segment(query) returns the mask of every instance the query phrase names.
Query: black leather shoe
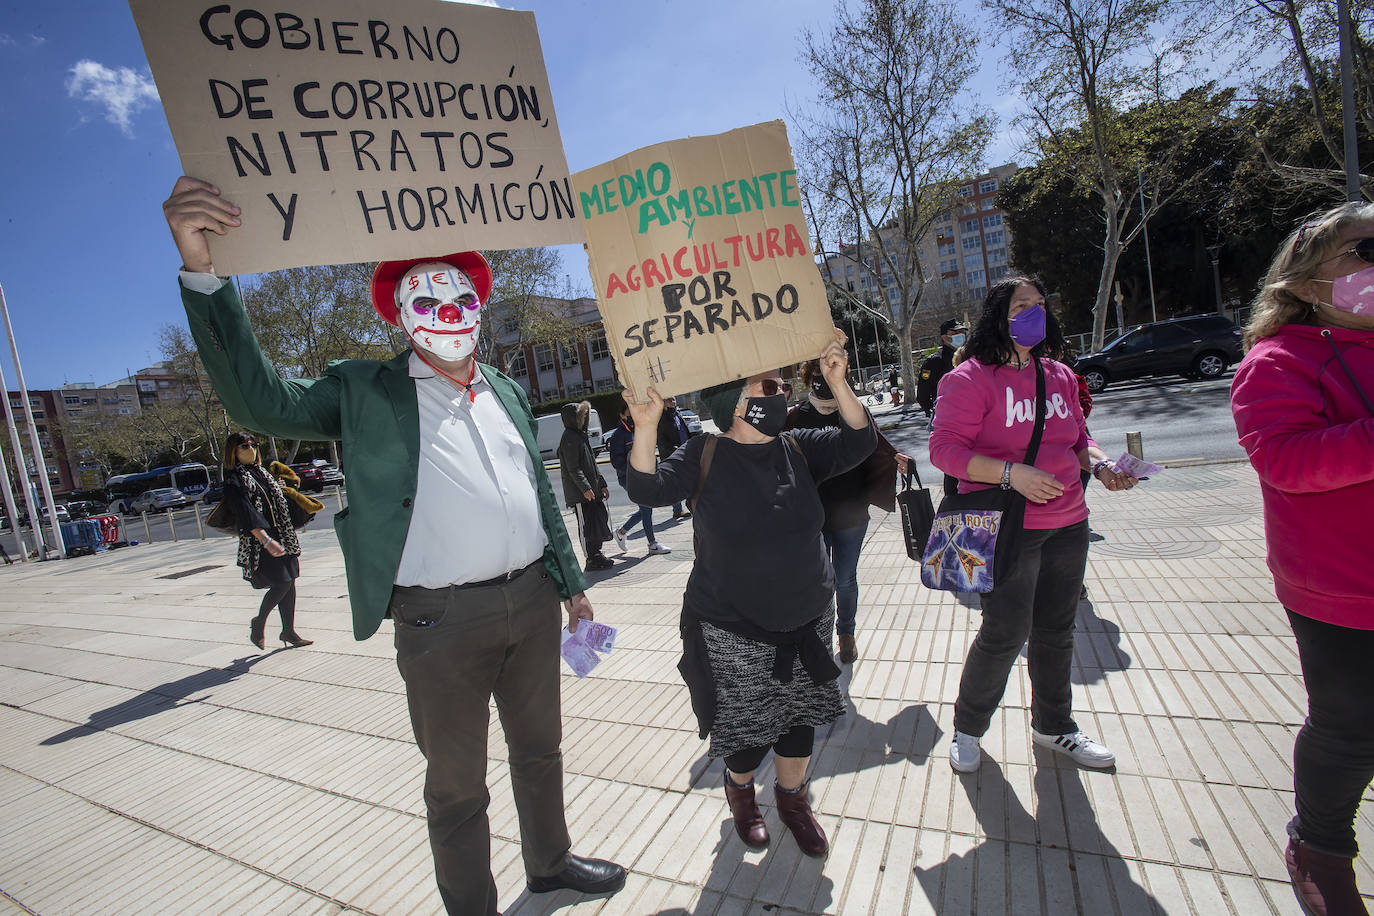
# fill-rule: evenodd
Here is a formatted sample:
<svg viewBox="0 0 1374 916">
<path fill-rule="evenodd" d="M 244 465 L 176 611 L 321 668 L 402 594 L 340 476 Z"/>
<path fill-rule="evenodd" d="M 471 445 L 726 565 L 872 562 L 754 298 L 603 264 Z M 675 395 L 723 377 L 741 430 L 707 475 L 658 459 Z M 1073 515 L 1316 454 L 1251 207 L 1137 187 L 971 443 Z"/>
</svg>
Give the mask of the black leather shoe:
<svg viewBox="0 0 1374 916">
<path fill-rule="evenodd" d="M 622 889 L 626 880 L 625 868 L 605 860 L 578 857 L 570 856 L 569 862 L 563 871 L 553 876 L 528 878 L 527 885 L 532 893 L 544 893 L 566 888 L 586 894 L 612 894 Z"/>
</svg>

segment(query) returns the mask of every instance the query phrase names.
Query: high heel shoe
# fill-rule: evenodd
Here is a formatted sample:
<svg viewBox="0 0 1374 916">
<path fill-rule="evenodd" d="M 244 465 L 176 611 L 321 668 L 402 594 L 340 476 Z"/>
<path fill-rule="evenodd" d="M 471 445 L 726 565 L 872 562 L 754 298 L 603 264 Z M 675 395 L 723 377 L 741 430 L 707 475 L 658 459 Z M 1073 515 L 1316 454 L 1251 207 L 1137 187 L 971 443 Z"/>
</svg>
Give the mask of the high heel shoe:
<svg viewBox="0 0 1374 916">
<path fill-rule="evenodd" d="M 295 648 L 303 647 L 313 645 L 313 640 L 305 639 L 296 634 L 288 634 L 284 633 L 280 636 L 284 646 Z"/>
<path fill-rule="evenodd" d="M 265 650 L 265 638 L 264 633 L 265 625 L 259 625 L 256 619 L 250 623 L 250 642 L 260 650 Z"/>
</svg>

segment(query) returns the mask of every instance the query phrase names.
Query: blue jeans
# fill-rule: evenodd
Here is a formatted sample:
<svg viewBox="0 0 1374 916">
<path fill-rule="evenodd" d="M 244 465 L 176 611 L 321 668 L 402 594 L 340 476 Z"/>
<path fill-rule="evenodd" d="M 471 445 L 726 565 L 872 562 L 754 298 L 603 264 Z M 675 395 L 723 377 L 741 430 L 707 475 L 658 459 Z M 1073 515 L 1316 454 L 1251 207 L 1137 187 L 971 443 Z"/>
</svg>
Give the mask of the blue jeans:
<svg viewBox="0 0 1374 916">
<path fill-rule="evenodd" d="M 637 506 L 636 510 L 632 513 L 618 529 L 623 532 L 628 533 L 636 523 L 641 524 L 649 544 L 653 546 L 656 542 L 652 521 L 652 507 L 646 506 Z"/>
<path fill-rule="evenodd" d="M 862 525 L 852 528 L 834 531 L 821 531 L 834 570 L 836 595 L 836 634 L 855 635 L 858 596 L 857 566 L 868 524 L 866 520 Z"/>
</svg>

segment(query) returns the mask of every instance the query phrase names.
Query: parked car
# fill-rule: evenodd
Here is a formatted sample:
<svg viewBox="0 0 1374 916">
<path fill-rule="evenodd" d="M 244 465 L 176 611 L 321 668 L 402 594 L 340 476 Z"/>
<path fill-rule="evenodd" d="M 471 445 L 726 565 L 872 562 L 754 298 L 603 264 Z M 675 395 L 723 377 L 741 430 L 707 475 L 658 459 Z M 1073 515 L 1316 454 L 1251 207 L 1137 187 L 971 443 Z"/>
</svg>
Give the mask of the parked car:
<svg viewBox="0 0 1374 916">
<path fill-rule="evenodd" d="M 537 442 L 542 458 L 547 460 L 555 456 L 565 427 L 560 413 L 555 413 L 536 417 L 537 429 Z M 602 438 L 602 430 L 597 412 L 594 408 L 590 413 L 588 424 L 588 438 L 594 454 L 598 454 L 605 447 Z"/>
<path fill-rule="evenodd" d="M 1219 377 L 1243 356 L 1241 332 L 1225 315 L 1205 314 L 1146 324 L 1126 333 L 1097 352 L 1079 357 L 1075 363 L 1074 370 L 1085 378 L 1090 392 L 1097 394 L 1111 382 L 1145 377 L 1178 374 L 1191 378 L 1212 379 Z"/>
<path fill-rule="evenodd" d="M 182 492 L 175 488 L 159 488 L 146 491 L 135 497 L 130 506 L 133 514 L 140 514 L 146 512 L 160 512 L 187 506 L 191 503 Z"/>
<path fill-rule="evenodd" d="M 301 478 L 300 491 L 322 492 L 325 486 L 324 476 L 320 468 L 309 462 L 290 465 L 291 469 Z"/>
<path fill-rule="evenodd" d="M 70 522 L 72 518 L 66 505 L 57 503 L 56 512 L 59 523 Z M 20 526 L 30 526 L 28 511 L 24 503 L 19 502 L 18 515 Z M 48 515 L 46 507 L 40 504 L 38 508 L 41 525 L 46 525 L 48 521 Z M 9 529 L 9 519 L 4 519 L 0 529 Z"/>
<path fill-rule="evenodd" d="M 210 505 L 214 505 L 220 502 L 223 497 L 224 491 L 224 484 L 220 482 L 218 483 L 212 483 L 202 495 L 200 499 L 203 504 Z"/>
<path fill-rule="evenodd" d="M 322 475 L 325 486 L 340 486 L 344 484 L 345 480 L 343 472 L 337 467 L 322 459 L 315 459 L 312 463 L 319 469 Z"/>
<path fill-rule="evenodd" d="M 72 521 L 104 514 L 105 510 L 104 504 L 90 500 L 72 500 L 65 505 Z"/>
<path fill-rule="evenodd" d="M 686 425 L 690 436 L 695 436 L 699 435 L 703 432 L 701 423 L 699 418 L 692 410 L 681 409 L 677 412 Z"/>
</svg>

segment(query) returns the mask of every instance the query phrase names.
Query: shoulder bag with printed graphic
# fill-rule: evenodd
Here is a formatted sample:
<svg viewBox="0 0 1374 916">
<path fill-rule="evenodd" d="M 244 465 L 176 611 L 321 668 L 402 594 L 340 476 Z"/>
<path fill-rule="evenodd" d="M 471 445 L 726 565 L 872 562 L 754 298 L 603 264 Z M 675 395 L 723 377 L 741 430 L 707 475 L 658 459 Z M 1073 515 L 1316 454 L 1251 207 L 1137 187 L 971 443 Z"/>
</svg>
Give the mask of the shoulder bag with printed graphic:
<svg viewBox="0 0 1374 916">
<path fill-rule="evenodd" d="M 1014 489 L 995 487 L 945 496 L 932 524 L 922 557 L 921 580 L 926 587 L 939 590 L 984 593 L 991 591 L 1005 576 L 1020 549 L 1024 527 L 1025 497 Z M 1042 439 L 1046 418 L 1046 381 L 1040 359 L 1033 356 L 1036 370 L 1036 386 L 1034 427 L 1024 460 L 1024 464 L 1033 465 Z"/>
</svg>

